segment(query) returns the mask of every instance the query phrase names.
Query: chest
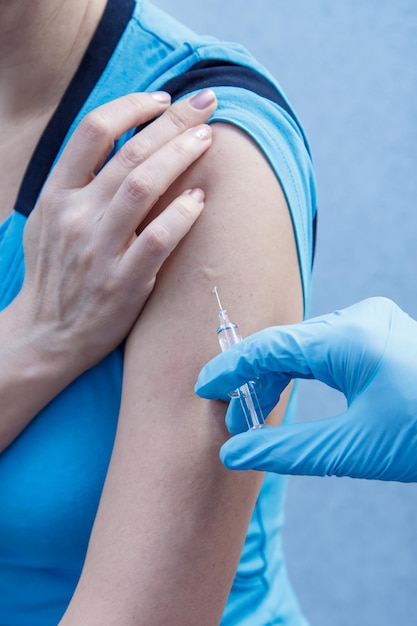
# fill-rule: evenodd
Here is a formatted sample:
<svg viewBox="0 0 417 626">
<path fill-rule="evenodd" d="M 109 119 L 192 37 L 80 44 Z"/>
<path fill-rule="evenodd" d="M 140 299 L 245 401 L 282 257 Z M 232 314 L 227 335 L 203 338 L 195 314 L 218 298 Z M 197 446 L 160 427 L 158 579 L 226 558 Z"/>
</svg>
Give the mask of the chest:
<svg viewBox="0 0 417 626">
<path fill-rule="evenodd" d="M 114 440 L 119 406 L 122 374 L 122 353 L 116 350 L 106 360 L 87 372 L 50 403 L 0 457 L 0 624 L 57 624 L 73 593 L 84 559 Z"/>
</svg>

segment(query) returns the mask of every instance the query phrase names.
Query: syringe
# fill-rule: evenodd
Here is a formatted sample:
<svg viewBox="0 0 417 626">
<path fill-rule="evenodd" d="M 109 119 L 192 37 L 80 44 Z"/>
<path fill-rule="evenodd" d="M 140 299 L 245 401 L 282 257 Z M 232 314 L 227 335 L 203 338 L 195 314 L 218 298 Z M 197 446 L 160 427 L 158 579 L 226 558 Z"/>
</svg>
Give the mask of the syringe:
<svg viewBox="0 0 417 626">
<path fill-rule="evenodd" d="M 230 392 L 229 396 L 238 397 L 249 429 L 261 428 L 266 425 L 260 406 L 255 389 L 256 381 L 249 381 L 234 391 Z M 221 350 L 225 351 L 233 345 L 242 341 L 242 337 L 237 325 L 230 321 L 226 310 L 222 308 L 218 293 L 217 287 L 213 287 L 213 292 L 216 296 L 219 307 L 218 315 L 219 319 L 219 326 L 217 330 L 217 334 Z"/>
</svg>

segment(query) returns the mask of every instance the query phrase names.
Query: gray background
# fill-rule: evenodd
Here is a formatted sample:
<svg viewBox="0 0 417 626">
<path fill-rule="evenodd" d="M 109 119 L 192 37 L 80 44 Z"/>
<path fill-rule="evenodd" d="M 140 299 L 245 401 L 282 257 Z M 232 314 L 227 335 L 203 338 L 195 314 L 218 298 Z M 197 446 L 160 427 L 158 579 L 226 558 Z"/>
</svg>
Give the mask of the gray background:
<svg viewBox="0 0 417 626">
<path fill-rule="evenodd" d="M 319 234 L 314 276 L 311 314 L 325 313 L 373 295 L 387 295 L 417 319 L 416 257 L 417 139 L 417 1 L 411 0 L 257 0 L 251 3 L 234 0 L 211 0 L 205 3 L 194 0 L 155 0 L 158 5 L 198 31 L 242 42 L 277 76 L 304 125 L 314 154 L 319 196 Z M 417 626 L 417 485 L 299 477 L 290 479 L 285 545 L 291 579 L 312 626 Z M 298 419 L 332 415 L 344 406 L 340 396 L 317 383 L 302 383 Z"/>
</svg>

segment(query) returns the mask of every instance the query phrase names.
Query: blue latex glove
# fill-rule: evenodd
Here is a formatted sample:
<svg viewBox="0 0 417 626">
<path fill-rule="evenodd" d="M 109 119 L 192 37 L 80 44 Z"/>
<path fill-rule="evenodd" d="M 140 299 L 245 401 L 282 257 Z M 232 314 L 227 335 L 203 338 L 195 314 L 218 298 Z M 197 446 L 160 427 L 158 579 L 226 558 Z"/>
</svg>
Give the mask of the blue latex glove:
<svg viewBox="0 0 417 626">
<path fill-rule="evenodd" d="M 330 475 L 409 482 L 417 482 L 417 323 L 390 300 L 383 298 L 371 298 L 346 309 L 294 325 L 269 328 L 255 334 L 216 357 L 202 369 L 196 385 L 196 393 L 205 398 L 226 398 L 227 392 L 258 376 L 261 384 L 260 401 L 266 415 L 278 401 L 281 393 L 292 378 L 316 378 L 346 394 L 348 408 L 342 414 L 323 420 L 264 428 L 239 434 L 224 444 L 221 450 L 221 459 L 226 466 L 233 469 L 255 469 L 287 474 L 312 475 Z M 231 432 L 244 431 L 243 418 L 237 402 L 231 401 L 226 418 Z"/>
</svg>

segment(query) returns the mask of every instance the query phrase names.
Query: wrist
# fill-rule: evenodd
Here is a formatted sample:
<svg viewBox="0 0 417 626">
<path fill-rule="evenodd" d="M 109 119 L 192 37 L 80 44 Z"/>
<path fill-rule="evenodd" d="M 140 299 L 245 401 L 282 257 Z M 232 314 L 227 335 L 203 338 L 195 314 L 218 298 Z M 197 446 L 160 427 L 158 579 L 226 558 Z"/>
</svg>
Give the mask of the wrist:
<svg viewBox="0 0 417 626">
<path fill-rule="evenodd" d="M 23 299 L 16 298 L 0 315 L 0 405 L 2 409 L 0 420 L 0 452 L 12 442 L 37 414 L 41 410 L 85 369 L 74 356 L 75 348 L 67 350 L 61 334 L 46 324 L 36 323 L 28 307 L 26 307 Z"/>
<path fill-rule="evenodd" d="M 23 296 L 19 294 L 15 299 L 1 314 L 1 327 L 0 331 L 2 338 L 0 349 L 0 367 L 4 372 L 4 367 L 19 373 L 19 377 L 25 377 L 28 381 L 61 379 L 63 387 L 84 370 L 76 357 L 76 350 L 64 332 L 55 325 L 46 323 L 37 319 L 31 306 L 27 304 Z"/>
</svg>

